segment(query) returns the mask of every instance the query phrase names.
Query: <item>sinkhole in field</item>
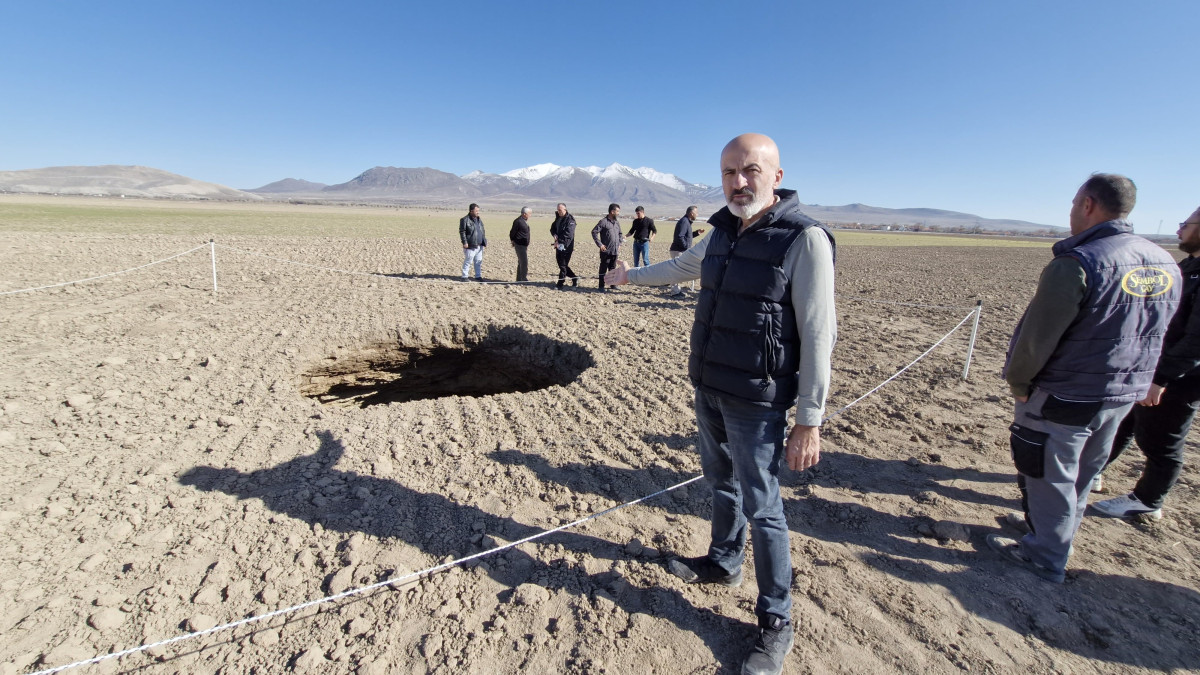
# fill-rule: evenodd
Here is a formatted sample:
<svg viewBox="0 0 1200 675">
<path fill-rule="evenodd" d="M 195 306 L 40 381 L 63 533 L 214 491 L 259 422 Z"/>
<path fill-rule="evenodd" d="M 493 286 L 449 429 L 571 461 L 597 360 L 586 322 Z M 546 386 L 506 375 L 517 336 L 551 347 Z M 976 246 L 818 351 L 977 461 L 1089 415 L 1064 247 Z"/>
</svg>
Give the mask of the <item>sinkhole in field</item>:
<svg viewBox="0 0 1200 675">
<path fill-rule="evenodd" d="M 366 407 L 374 405 L 453 396 L 478 397 L 501 393 L 527 392 L 572 382 L 595 363 L 589 351 L 582 346 L 530 332 L 520 327 L 470 326 L 441 329 L 424 335 L 410 335 L 394 340 L 341 348 L 301 374 L 301 393 L 325 404 Z"/>
</svg>

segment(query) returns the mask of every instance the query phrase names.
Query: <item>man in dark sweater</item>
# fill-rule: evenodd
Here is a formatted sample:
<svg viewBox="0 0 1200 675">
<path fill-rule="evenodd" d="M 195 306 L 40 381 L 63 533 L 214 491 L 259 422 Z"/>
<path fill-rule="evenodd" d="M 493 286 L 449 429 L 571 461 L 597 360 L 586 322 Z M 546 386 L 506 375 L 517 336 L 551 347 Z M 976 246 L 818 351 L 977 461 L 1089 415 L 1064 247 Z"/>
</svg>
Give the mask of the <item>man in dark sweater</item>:
<svg viewBox="0 0 1200 675">
<path fill-rule="evenodd" d="M 1105 516 L 1160 519 L 1163 500 L 1182 472 L 1185 441 L 1200 400 L 1200 306 L 1196 301 L 1200 286 L 1200 207 L 1178 226 L 1179 249 L 1189 254 L 1179 265 L 1183 281 L 1181 303 L 1168 327 L 1148 395 L 1136 405 L 1121 423 L 1114 440 L 1108 464 L 1116 460 L 1135 439 L 1146 458 L 1143 472 L 1132 491 L 1126 495 L 1091 504 L 1094 510 Z"/>
<path fill-rule="evenodd" d="M 514 220 L 509 234 L 511 242 L 517 257 L 517 267 L 516 278 L 517 282 L 527 281 L 528 262 L 527 251 L 530 240 L 530 227 L 528 221 L 533 209 L 529 207 L 523 207 L 521 214 Z"/>
<path fill-rule="evenodd" d="M 556 217 L 550 228 L 556 255 L 556 262 L 559 268 L 559 274 L 556 288 L 563 289 L 564 281 L 569 278 L 573 286 L 578 286 L 578 277 L 569 266 L 573 252 L 576 222 L 564 203 L 558 203 L 556 210 Z"/>
<path fill-rule="evenodd" d="M 644 208 L 638 205 L 635 210 L 636 216 L 627 235 L 634 238 L 633 251 L 634 261 L 632 266 L 637 267 L 649 265 L 649 244 L 653 239 L 657 231 L 652 218 L 645 217 Z"/>
<path fill-rule="evenodd" d="M 608 206 L 608 215 L 604 218 L 600 219 L 592 231 L 593 239 L 599 250 L 599 278 L 598 287 L 601 291 L 605 290 L 605 274 L 615 267 L 618 258 L 620 245 L 624 238 L 622 234 L 618 219 L 620 211 L 620 205 L 613 203 Z"/>
</svg>

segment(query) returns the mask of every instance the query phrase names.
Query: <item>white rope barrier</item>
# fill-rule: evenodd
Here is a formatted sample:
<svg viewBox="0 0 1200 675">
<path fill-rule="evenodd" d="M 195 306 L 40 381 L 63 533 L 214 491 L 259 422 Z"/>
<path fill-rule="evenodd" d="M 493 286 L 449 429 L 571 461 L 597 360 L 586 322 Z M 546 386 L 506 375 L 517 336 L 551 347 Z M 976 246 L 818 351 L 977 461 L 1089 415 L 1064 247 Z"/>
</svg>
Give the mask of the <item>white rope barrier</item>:
<svg viewBox="0 0 1200 675">
<path fill-rule="evenodd" d="M 515 547 L 585 523 L 638 504 L 702 479 L 704 475 L 698 475 L 656 492 L 631 501 L 620 504 L 591 515 L 501 546 L 443 563 L 426 569 L 300 604 L 160 641 L 36 672 L 30 675 L 47 675 L 82 666 L 118 658 L 254 623 L 260 622 L 315 606 L 362 594 L 381 588 L 419 579 L 468 562 L 511 549 Z M 885 386 L 927 356 L 974 316 L 978 316 L 976 311 L 972 311 L 952 329 L 914 360 L 865 394 L 838 410 L 823 417 L 822 423 L 839 415 Z"/>
<path fill-rule="evenodd" d="M 872 389 L 850 403 L 834 412 L 827 415 L 823 418 L 823 422 L 839 415 L 848 409 L 874 393 L 884 386 L 898 377 L 929 354 L 947 339 L 965 323 L 977 314 L 976 311 L 973 311 L 963 318 L 958 324 L 913 361 L 904 367 Z"/>
<path fill-rule="evenodd" d="M 171 256 L 163 259 L 154 261 L 137 267 L 83 279 L 24 289 L 0 292 L 0 295 L 6 295 L 15 294 L 47 289 L 88 282 L 139 270 L 171 260 L 194 252 L 210 245 L 208 244 L 203 244 L 194 248 Z"/>
<path fill-rule="evenodd" d="M 171 260 L 194 252 L 205 247 L 209 248 L 212 261 L 212 272 L 213 294 L 217 293 L 216 247 L 220 247 L 232 251 L 281 263 L 330 272 L 360 276 L 374 277 L 394 281 L 411 281 L 448 284 L 460 284 L 464 282 L 450 279 L 428 279 L 349 270 L 306 263 L 263 254 L 224 244 L 215 244 L 214 239 L 209 242 L 166 258 L 128 269 L 73 281 L 11 291 L 0 291 L 0 296 L 48 289 L 88 282 L 139 270 Z M 970 307 L 963 305 L 941 305 L 924 303 L 893 301 L 864 298 L 841 294 L 836 294 L 837 299 L 876 304 L 909 307 L 940 309 L 964 309 Z M 504 285 L 541 284 L 556 281 L 557 275 L 543 275 L 544 280 L 467 282 L 478 285 Z M 576 276 L 563 278 L 574 282 L 594 278 Z"/>
<path fill-rule="evenodd" d="M 307 608 L 361 594 L 384 587 L 396 585 L 422 578 L 452 567 L 507 550 L 515 547 L 579 525 L 648 500 L 699 480 L 704 476 L 696 476 L 659 491 L 588 516 L 498 547 L 437 565 L 423 570 L 286 608 L 224 624 L 204 630 L 178 636 L 157 642 L 37 672 L 31 675 L 46 675 L 81 666 L 93 664 L 106 660 L 117 658 L 253 623 L 264 621 L 279 616 L 300 611 Z"/>
</svg>

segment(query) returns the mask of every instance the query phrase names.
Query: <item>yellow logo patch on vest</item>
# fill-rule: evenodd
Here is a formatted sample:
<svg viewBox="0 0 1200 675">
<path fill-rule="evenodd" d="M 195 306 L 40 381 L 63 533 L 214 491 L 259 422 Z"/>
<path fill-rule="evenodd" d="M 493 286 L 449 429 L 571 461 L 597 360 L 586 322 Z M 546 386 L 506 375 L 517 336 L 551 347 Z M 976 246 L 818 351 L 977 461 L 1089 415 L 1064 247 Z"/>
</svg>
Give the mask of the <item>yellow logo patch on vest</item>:
<svg viewBox="0 0 1200 675">
<path fill-rule="evenodd" d="M 1153 297 L 1167 292 L 1173 285 L 1173 279 L 1171 275 L 1162 269 L 1154 267 L 1138 267 L 1126 273 L 1122 279 L 1121 286 L 1122 290 L 1128 294 L 1140 297 Z"/>
</svg>

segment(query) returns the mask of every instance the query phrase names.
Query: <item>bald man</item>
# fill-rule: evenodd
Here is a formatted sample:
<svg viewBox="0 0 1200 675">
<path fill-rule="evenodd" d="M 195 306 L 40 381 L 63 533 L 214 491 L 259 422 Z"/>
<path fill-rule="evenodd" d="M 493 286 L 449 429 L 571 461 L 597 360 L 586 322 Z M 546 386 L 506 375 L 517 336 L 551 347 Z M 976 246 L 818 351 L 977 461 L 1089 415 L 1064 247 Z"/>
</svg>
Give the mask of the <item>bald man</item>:
<svg viewBox="0 0 1200 675">
<path fill-rule="evenodd" d="M 819 433 L 830 376 L 830 355 L 837 335 L 834 301 L 834 242 L 832 234 L 801 212 L 796 191 L 780 189 L 783 176 L 777 145 L 767 136 L 746 133 L 728 142 L 720 156 L 722 182 L 727 205 L 710 218 L 711 234 L 673 260 L 631 270 L 623 261 L 605 277 L 608 284 L 668 285 L 700 278 L 701 284 L 690 341 L 689 376 L 695 388 L 695 409 L 699 431 L 699 450 L 705 476 L 712 489 L 711 543 L 706 556 L 671 560 L 670 571 L 689 582 L 739 586 L 748 531 L 754 548 L 759 636 L 744 663 L 742 673 L 779 673 L 793 642 L 789 532 L 779 491 L 778 470 L 784 460 L 792 470 L 803 471 L 819 462 Z M 795 422 L 788 431 L 788 411 L 795 405 Z"/>
</svg>

